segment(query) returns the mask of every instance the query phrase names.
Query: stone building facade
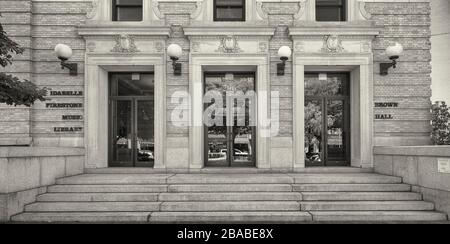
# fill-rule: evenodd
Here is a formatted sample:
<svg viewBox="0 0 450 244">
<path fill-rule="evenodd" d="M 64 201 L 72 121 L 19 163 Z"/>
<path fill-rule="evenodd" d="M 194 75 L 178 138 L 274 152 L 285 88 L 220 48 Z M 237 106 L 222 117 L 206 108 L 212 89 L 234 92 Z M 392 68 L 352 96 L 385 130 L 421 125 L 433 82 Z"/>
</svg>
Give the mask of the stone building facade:
<svg viewBox="0 0 450 244">
<path fill-rule="evenodd" d="M 0 106 L 0 145 L 27 145 L 43 147 L 85 147 L 85 168 L 101 168 L 111 166 L 111 127 L 109 91 L 112 73 L 124 72 L 132 74 L 152 73 L 154 81 L 152 119 L 154 131 L 151 149 L 155 168 L 188 170 L 204 168 L 206 164 L 205 129 L 201 123 L 203 108 L 202 100 L 205 73 L 253 72 L 257 93 L 279 91 L 279 132 L 273 137 L 262 137 L 263 127 L 271 113 L 271 99 L 258 99 L 257 108 L 258 114 L 253 155 L 257 169 L 291 170 L 305 168 L 305 151 L 314 149 L 305 149 L 305 107 L 308 103 L 305 93 L 305 84 L 310 73 L 326 79 L 336 73 L 345 73 L 349 77 L 348 114 L 347 140 L 342 141 L 348 149 L 348 166 L 373 168 L 373 146 L 403 146 L 426 145 L 430 143 L 431 52 L 430 5 L 429 0 L 347 0 L 345 6 L 345 21 L 322 22 L 316 20 L 316 2 L 312 0 L 245 0 L 245 20 L 237 22 L 215 21 L 213 0 L 142 0 L 142 21 L 113 21 L 113 2 L 108 0 L 0 0 L 1 22 L 6 32 L 26 50 L 5 71 L 52 90 L 49 101 L 36 103 L 32 108 Z M 69 62 L 78 63 L 78 76 L 69 76 L 67 69 L 61 69 L 60 62 L 53 51 L 58 43 L 69 45 L 74 52 Z M 390 69 L 387 76 L 380 75 L 380 62 L 390 62 L 384 50 L 397 42 L 403 45 L 404 51 L 398 61 L 396 69 Z M 177 104 L 180 92 L 191 95 L 191 106 L 180 109 L 186 113 L 184 126 L 174 126 L 172 113 L 181 107 Z M 182 55 L 178 61 L 182 66 L 181 75 L 175 75 L 166 49 L 171 43 L 182 46 Z M 277 54 L 281 46 L 291 47 L 293 54 L 286 63 L 284 75 L 277 75 L 277 66 L 281 61 Z M 232 42 L 235 47 L 223 46 L 226 41 Z"/>
</svg>

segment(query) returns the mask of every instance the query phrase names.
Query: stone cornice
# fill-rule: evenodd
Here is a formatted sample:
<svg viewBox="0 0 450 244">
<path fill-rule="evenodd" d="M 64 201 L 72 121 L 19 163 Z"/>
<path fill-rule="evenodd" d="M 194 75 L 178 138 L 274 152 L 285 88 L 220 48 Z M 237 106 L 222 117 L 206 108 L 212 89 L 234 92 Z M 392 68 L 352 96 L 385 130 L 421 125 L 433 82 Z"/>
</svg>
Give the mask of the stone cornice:
<svg viewBox="0 0 450 244">
<path fill-rule="evenodd" d="M 228 35 L 235 36 L 273 36 L 275 32 L 276 27 L 258 26 L 253 26 L 249 27 L 243 26 L 199 26 L 195 27 L 185 27 L 183 28 L 185 35 L 190 37 L 195 36 L 224 36 Z"/>
<path fill-rule="evenodd" d="M 334 35 L 345 36 L 372 36 L 374 37 L 379 35 L 382 29 L 380 27 L 374 26 L 372 22 L 368 21 L 359 21 L 357 22 L 352 22 L 337 23 L 329 22 L 331 23 L 317 22 L 305 22 L 289 28 L 289 33 L 293 38 L 298 37 L 302 37 L 306 36 L 310 37 L 315 36 Z"/>
<path fill-rule="evenodd" d="M 82 25 L 78 27 L 78 34 L 82 36 L 115 36 L 119 34 L 124 34 L 136 36 L 152 36 L 169 37 L 171 33 L 170 27 L 158 26 L 153 25 L 144 23 L 108 22 L 100 22 L 96 21 L 95 23 L 87 23 L 86 25 Z"/>
</svg>

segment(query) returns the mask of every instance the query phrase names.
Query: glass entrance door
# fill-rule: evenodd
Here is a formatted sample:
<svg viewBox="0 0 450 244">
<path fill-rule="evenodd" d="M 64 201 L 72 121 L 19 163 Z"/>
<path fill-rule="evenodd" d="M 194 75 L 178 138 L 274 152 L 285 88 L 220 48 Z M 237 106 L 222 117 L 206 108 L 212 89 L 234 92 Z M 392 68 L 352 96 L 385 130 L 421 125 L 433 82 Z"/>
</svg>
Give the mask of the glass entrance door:
<svg viewBox="0 0 450 244">
<path fill-rule="evenodd" d="M 256 130 L 255 123 L 256 119 L 253 115 L 256 108 L 256 102 L 250 94 L 255 91 L 255 73 L 205 73 L 205 85 L 204 89 L 206 97 L 210 97 L 210 102 L 204 103 L 205 113 L 211 115 L 206 118 L 205 132 L 205 166 L 232 167 L 251 167 L 255 166 Z M 238 94 L 242 96 L 233 96 Z"/>
<path fill-rule="evenodd" d="M 345 73 L 307 73 L 305 77 L 305 157 L 307 166 L 348 166 L 350 163 L 350 100 L 350 86 L 349 74 Z"/>
<path fill-rule="evenodd" d="M 111 167 L 154 167 L 154 110 L 153 87 L 154 83 L 152 74 L 133 74 L 121 73 L 119 74 L 111 74 L 110 95 L 109 105 L 110 109 L 110 130 L 109 159 Z"/>
</svg>

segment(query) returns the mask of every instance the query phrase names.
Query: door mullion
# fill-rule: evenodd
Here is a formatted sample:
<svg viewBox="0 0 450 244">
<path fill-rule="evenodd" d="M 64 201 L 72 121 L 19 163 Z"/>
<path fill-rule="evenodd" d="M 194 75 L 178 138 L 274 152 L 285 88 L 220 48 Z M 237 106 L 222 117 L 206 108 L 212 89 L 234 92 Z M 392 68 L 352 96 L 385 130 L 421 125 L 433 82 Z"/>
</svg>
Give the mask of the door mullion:
<svg viewBox="0 0 450 244">
<path fill-rule="evenodd" d="M 323 115 L 322 121 L 323 125 L 322 124 L 323 140 L 322 145 L 323 149 L 322 150 L 324 155 L 323 156 L 323 166 L 326 166 L 328 161 L 328 111 L 327 107 L 328 103 L 328 99 L 327 98 L 323 98 L 322 103 L 323 103 L 322 107 Z"/>
<path fill-rule="evenodd" d="M 132 99 L 132 156 L 132 161 L 133 167 L 136 167 L 137 151 L 136 129 L 137 127 L 137 112 L 136 99 Z"/>
<path fill-rule="evenodd" d="M 227 148 L 228 160 L 228 166 L 231 167 L 233 163 L 233 156 L 232 158 L 233 150 L 234 150 L 233 147 L 232 143 L 233 133 L 233 127 L 231 126 L 227 126 L 227 144 L 228 150 Z"/>
</svg>

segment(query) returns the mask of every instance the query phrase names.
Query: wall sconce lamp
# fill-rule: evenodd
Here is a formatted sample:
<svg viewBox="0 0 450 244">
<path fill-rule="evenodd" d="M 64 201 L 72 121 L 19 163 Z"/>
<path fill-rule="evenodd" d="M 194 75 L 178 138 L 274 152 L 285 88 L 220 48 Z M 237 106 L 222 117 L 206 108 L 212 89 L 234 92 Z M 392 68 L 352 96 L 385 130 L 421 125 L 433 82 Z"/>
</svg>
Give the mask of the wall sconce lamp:
<svg viewBox="0 0 450 244">
<path fill-rule="evenodd" d="M 394 46 L 390 46 L 386 49 L 386 53 L 391 61 L 393 62 L 387 63 L 380 63 L 380 75 L 384 76 L 388 75 L 388 72 L 389 68 L 393 67 L 395 70 L 397 63 L 396 59 L 397 60 L 403 52 L 403 46 L 399 43 L 395 43 L 395 45 Z"/>
<path fill-rule="evenodd" d="M 168 46 L 167 51 L 167 52 L 169 56 L 172 61 L 173 71 L 175 76 L 180 76 L 182 71 L 182 64 L 177 62 L 182 55 L 182 47 L 177 44 L 172 44 Z"/>
<path fill-rule="evenodd" d="M 284 76 L 285 72 L 285 70 L 286 62 L 292 54 L 292 51 L 290 47 L 286 46 L 281 46 L 278 51 L 278 57 L 279 55 L 280 59 L 282 62 L 277 64 L 277 75 L 280 76 Z"/>
<path fill-rule="evenodd" d="M 61 61 L 61 67 L 62 69 L 66 68 L 69 69 L 70 73 L 70 76 L 77 76 L 78 74 L 78 64 L 76 63 L 67 63 L 66 61 L 72 57 L 73 53 L 72 49 L 67 45 L 63 44 L 57 44 L 55 47 L 55 52 L 57 56 Z"/>
</svg>

